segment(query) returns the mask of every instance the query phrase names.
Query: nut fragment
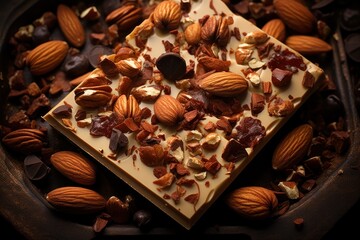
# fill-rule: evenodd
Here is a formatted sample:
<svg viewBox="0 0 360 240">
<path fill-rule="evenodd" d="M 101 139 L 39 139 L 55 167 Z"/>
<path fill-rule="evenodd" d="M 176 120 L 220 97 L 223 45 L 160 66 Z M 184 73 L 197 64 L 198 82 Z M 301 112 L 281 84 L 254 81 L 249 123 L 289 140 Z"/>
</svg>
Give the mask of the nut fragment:
<svg viewBox="0 0 360 240">
<path fill-rule="evenodd" d="M 118 114 L 119 116 L 123 116 L 125 118 L 132 118 L 136 116 L 140 113 L 140 108 L 138 103 L 136 99 L 131 94 L 127 99 L 126 95 L 121 95 L 117 100 L 115 103 L 114 108 L 114 112 Z"/>
<path fill-rule="evenodd" d="M 111 219 L 115 222 L 119 224 L 123 224 L 127 222 L 129 220 L 130 214 L 129 208 L 129 204 L 120 200 L 119 198 L 115 196 L 111 196 L 107 201 L 106 204 L 105 209 L 106 207 L 106 211 L 111 217 Z"/>
<path fill-rule="evenodd" d="M 205 138 L 204 138 L 200 141 L 202 148 L 206 149 L 207 150 L 216 150 L 218 147 L 221 141 L 221 137 L 216 133 L 215 132 L 207 134 Z"/>
<path fill-rule="evenodd" d="M 199 43 L 201 39 L 201 25 L 197 22 L 192 24 L 187 27 L 186 28 L 184 33 L 185 39 L 189 45 L 195 45 Z"/>
<path fill-rule="evenodd" d="M 289 199 L 298 199 L 300 195 L 299 191 L 295 182 L 291 182 L 291 181 L 289 182 L 280 182 L 278 185 L 282 191 L 284 191 Z"/>
<path fill-rule="evenodd" d="M 278 201 L 275 194 L 272 191 L 262 187 L 253 186 L 249 187 L 245 187 L 239 188 L 233 191 L 227 196 L 226 201 L 227 205 L 235 211 L 241 215 L 247 218 L 256 220 L 269 218 L 274 212 L 278 205 Z"/>
</svg>

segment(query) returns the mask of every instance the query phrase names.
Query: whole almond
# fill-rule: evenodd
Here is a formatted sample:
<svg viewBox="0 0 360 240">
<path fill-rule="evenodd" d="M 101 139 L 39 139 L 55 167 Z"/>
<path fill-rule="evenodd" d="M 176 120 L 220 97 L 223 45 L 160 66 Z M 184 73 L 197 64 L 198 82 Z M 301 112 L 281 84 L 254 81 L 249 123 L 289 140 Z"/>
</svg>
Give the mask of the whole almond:
<svg viewBox="0 0 360 240">
<path fill-rule="evenodd" d="M 154 112 L 156 117 L 160 122 L 170 126 L 175 125 L 178 121 L 182 119 L 184 114 L 184 108 L 178 100 L 169 95 L 161 95 L 156 101 L 154 105 Z"/>
<path fill-rule="evenodd" d="M 106 201 L 103 196 L 96 192 L 92 190 L 86 188 L 80 187 L 61 187 L 53 190 L 46 194 L 46 200 L 54 207 L 58 210 L 73 214 L 90 214 L 99 212 L 105 208 Z"/>
<path fill-rule="evenodd" d="M 85 41 L 85 31 L 78 17 L 73 10 L 69 7 L 63 4 L 59 4 L 57 8 L 57 16 L 59 25 L 61 30 L 65 37 L 72 45 L 76 47 L 80 47 L 84 45 Z"/>
<path fill-rule="evenodd" d="M 290 36 L 285 40 L 285 44 L 296 51 L 297 51 L 301 54 L 306 55 L 311 55 L 324 53 L 328 52 L 332 50 L 332 46 L 323 40 L 317 37 L 301 35 L 294 35 Z"/>
<path fill-rule="evenodd" d="M 68 44 L 64 41 L 52 40 L 54 41 L 49 41 L 39 45 L 37 47 L 30 51 L 26 58 L 26 61 L 30 68 L 31 73 L 35 75 L 42 75 L 48 73 L 53 70 L 60 65 L 66 56 L 69 48 Z"/>
<path fill-rule="evenodd" d="M 96 171 L 94 166 L 92 162 L 83 156 L 78 153 L 71 151 L 60 151 L 51 155 L 50 160 L 53 166 L 62 174 L 69 179 L 79 184 L 86 185 L 93 185 L 96 181 Z"/>
<path fill-rule="evenodd" d="M 272 157 L 272 166 L 274 170 L 283 170 L 291 167 L 297 164 L 307 153 L 309 147 L 311 143 L 313 135 L 313 128 L 308 124 L 304 124 L 297 127 L 287 134 L 285 137 L 276 147 Z"/>
<path fill-rule="evenodd" d="M 284 22 L 287 26 L 293 30 L 302 34 L 307 34 L 312 31 L 315 24 L 316 20 L 314 16 L 308 8 L 303 4 L 296 1 L 280 0 L 274 0 L 273 4 L 278 15 Z"/>
<path fill-rule="evenodd" d="M 240 75 L 235 73 L 229 72 L 216 72 L 202 79 L 198 82 L 199 87 L 212 94 L 217 96 L 228 97 L 233 97 L 238 95 L 244 92 L 248 89 L 248 83 L 246 79 Z"/>
<path fill-rule="evenodd" d="M 278 201 L 274 192 L 268 189 L 262 187 L 254 186 L 249 186 L 236 189 L 229 194 L 226 198 L 226 204 L 232 209 L 243 217 L 255 220 L 265 219 L 271 217 L 275 211 L 278 205 Z"/>
<path fill-rule="evenodd" d="M 282 42 L 284 41 L 286 36 L 286 32 L 285 25 L 281 19 L 273 19 L 269 21 L 262 27 L 262 30 L 271 36 Z"/>
<path fill-rule="evenodd" d="M 155 27 L 156 27 L 162 30 L 166 30 L 168 31 L 176 29 L 180 25 L 180 21 L 182 16 L 181 10 L 179 4 L 175 2 L 170 0 L 166 0 L 159 3 L 152 13 L 152 19 Z"/>
<path fill-rule="evenodd" d="M 19 153 L 29 154 L 32 153 L 39 152 L 42 148 L 44 146 L 45 138 L 45 133 L 37 129 L 29 129 L 25 128 L 23 129 L 19 129 L 12 131 L 3 137 L 2 140 L 3 144 L 9 148 L 10 149 Z"/>
</svg>

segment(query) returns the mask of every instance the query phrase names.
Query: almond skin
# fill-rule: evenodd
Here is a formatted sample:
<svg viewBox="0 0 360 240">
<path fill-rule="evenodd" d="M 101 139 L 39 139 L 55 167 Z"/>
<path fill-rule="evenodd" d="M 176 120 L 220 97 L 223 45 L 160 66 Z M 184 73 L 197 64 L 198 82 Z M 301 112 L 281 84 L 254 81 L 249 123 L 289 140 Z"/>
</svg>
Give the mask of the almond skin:
<svg viewBox="0 0 360 240">
<path fill-rule="evenodd" d="M 273 19 L 269 21 L 262 27 L 262 30 L 271 36 L 282 42 L 285 40 L 286 35 L 286 31 L 284 22 L 280 19 Z"/>
<path fill-rule="evenodd" d="M 332 46 L 323 40 L 319 38 L 311 36 L 299 35 L 293 35 L 291 36 L 290 36 L 286 39 L 285 44 L 294 50 L 297 51 L 301 54 L 306 55 L 312 55 L 324 53 L 328 52 L 332 50 Z"/>
<path fill-rule="evenodd" d="M 295 165 L 304 158 L 307 153 L 309 147 L 311 143 L 313 136 L 313 128 L 308 124 L 304 124 L 297 127 L 287 134 L 285 137 L 276 147 L 272 157 L 272 166 L 274 170 L 283 170 L 291 167 Z"/>
<path fill-rule="evenodd" d="M 54 207 L 58 210 L 73 214 L 90 214 L 99 212 L 105 208 L 106 202 L 103 196 L 96 192 L 92 190 L 86 188 L 80 187 L 60 187 L 49 192 L 46 196 L 46 200 Z"/>
<path fill-rule="evenodd" d="M 262 187 L 254 186 L 249 186 L 236 189 L 229 194 L 226 199 L 226 203 L 229 207 L 242 216 L 249 219 L 256 220 L 265 219 L 271 217 L 275 211 L 278 205 L 278 201 L 275 194 L 270 190 Z"/>
<path fill-rule="evenodd" d="M 201 39 L 201 25 L 197 22 L 190 25 L 185 29 L 184 33 L 185 39 L 189 45 L 195 45 L 199 43 Z"/>
<path fill-rule="evenodd" d="M 69 48 L 68 44 L 64 41 L 52 40 L 54 41 L 49 41 L 39 45 L 37 47 L 30 51 L 26 58 L 26 61 L 30 68 L 31 73 L 35 75 L 43 75 L 53 70 L 60 65 L 66 56 Z"/>
<path fill-rule="evenodd" d="M 73 10 L 69 7 L 63 4 L 60 4 L 57 9 L 57 16 L 59 25 L 61 30 L 65 37 L 71 44 L 72 45 L 76 47 L 81 47 L 84 45 L 85 41 L 85 31 L 78 17 Z"/>
<path fill-rule="evenodd" d="M 161 30 L 165 30 L 170 31 L 176 29 L 180 25 L 180 21 L 182 16 L 181 12 L 180 5 L 170 0 L 165 0 L 167 1 L 162 1 L 154 10 L 152 15 L 152 19 L 155 27 L 159 28 Z"/>
<path fill-rule="evenodd" d="M 45 133 L 37 129 L 29 129 L 25 128 L 23 129 L 19 129 L 12 131 L 3 137 L 2 140 L 3 144 L 7 146 L 10 149 L 19 153 L 29 154 L 31 153 L 40 152 L 40 151 L 44 145 L 45 137 Z"/>
<path fill-rule="evenodd" d="M 93 163 L 83 156 L 75 152 L 69 151 L 61 151 L 55 153 L 51 155 L 50 160 L 53 166 L 62 174 L 69 179 L 77 183 L 84 185 L 93 185 L 96 181 L 96 171 Z"/>
<path fill-rule="evenodd" d="M 313 30 L 316 20 L 314 16 L 306 6 L 296 1 L 280 0 L 274 0 L 273 4 L 278 15 L 284 22 L 288 27 L 297 32 L 303 34 L 308 34 Z"/>
<path fill-rule="evenodd" d="M 240 75 L 235 73 L 229 72 L 216 72 L 200 80 L 198 84 L 200 88 L 216 96 L 229 97 L 239 96 L 238 95 L 244 92 L 248 89 L 248 83 L 246 79 Z"/>
<path fill-rule="evenodd" d="M 161 95 L 157 100 L 154 105 L 154 112 L 157 119 L 162 123 L 166 125 L 170 126 L 174 125 L 183 118 L 184 112 L 184 108 L 179 101 L 171 96 L 167 95 Z"/>
</svg>

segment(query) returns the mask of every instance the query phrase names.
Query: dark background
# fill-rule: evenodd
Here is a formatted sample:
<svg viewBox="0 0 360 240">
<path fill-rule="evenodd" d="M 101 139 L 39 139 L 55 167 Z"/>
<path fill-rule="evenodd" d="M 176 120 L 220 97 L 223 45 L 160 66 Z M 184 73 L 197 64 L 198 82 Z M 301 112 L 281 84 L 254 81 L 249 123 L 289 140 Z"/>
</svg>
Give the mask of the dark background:
<svg viewBox="0 0 360 240">
<path fill-rule="evenodd" d="M 328 240 L 349 239 L 358 239 L 359 235 L 360 221 L 360 201 L 352 207 L 335 225 L 321 240 Z M 2 216 L 0 219 L 0 227 L 1 231 L 0 234 L 5 237 L 0 239 L 7 240 L 25 240 L 26 238 L 16 231 L 10 223 L 5 220 Z M 306 219 L 304 223 L 306 225 Z M 153 236 L 152 238 L 157 237 Z"/>
</svg>

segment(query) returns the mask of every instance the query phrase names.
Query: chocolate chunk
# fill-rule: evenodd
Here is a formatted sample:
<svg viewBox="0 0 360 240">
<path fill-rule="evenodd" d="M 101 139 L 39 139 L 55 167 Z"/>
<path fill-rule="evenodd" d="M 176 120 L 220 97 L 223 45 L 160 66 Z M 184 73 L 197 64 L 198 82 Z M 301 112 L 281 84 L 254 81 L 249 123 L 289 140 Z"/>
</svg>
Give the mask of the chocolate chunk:
<svg viewBox="0 0 360 240">
<path fill-rule="evenodd" d="M 84 120 L 86 118 L 86 114 L 87 114 L 85 110 L 81 109 L 78 109 L 78 110 L 75 115 L 75 120 L 77 121 Z"/>
<path fill-rule="evenodd" d="M 89 62 L 88 58 L 84 55 L 80 54 L 76 54 L 78 55 L 71 56 L 66 59 L 64 67 L 64 70 L 67 75 L 71 77 L 76 77 L 81 75 L 84 74 L 89 71 Z"/>
<path fill-rule="evenodd" d="M 71 117 L 72 113 L 72 109 L 71 106 L 70 106 L 66 104 L 62 105 L 60 105 L 60 106 L 53 110 L 53 114 L 57 117 L 62 118 L 66 118 Z"/>
<path fill-rule="evenodd" d="M 340 14 L 340 25 L 344 30 L 349 31 L 356 31 L 360 29 L 360 8 L 358 3 L 355 3 L 355 5 L 353 1 L 353 4 L 347 6 Z"/>
<path fill-rule="evenodd" d="M 349 57 L 356 62 L 360 62 L 360 34 L 358 33 L 353 33 L 346 37 L 344 41 L 344 44 L 346 52 Z"/>
<path fill-rule="evenodd" d="M 222 157 L 225 161 L 230 162 L 235 162 L 239 161 L 244 158 L 248 156 L 248 154 L 246 150 L 237 140 L 233 139 L 231 139 L 227 144 L 222 154 Z"/>
<path fill-rule="evenodd" d="M 43 26 L 39 26 L 35 27 L 32 37 L 32 39 L 35 45 L 39 45 L 45 42 L 49 41 L 50 35 L 50 33 L 47 26 L 45 25 L 41 25 Z"/>
<path fill-rule="evenodd" d="M 339 117 L 343 115 L 344 113 L 344 107 L 340 99 L 337 95 L 331 94 L 326 97 L 323 107 L 323 114 L 325 119 L 327 123 L 335 122 L 338 121 Z"/>
<path fill-rule="evenodd" d="M 165 53 L 159 56 L 156 61 L 156 65 L 157 67 L 167 80 L 175 81 L 180 79 L 185 75 L 186 71 L 186 63 L 184 59 L 178 54 L 170 52 L 169 53 Z"/>
<path fill-rule="evenodd" d="M 108 55 L 113 54 L 113 52 L 110 48 L 100 45 L 94 45 L 90 50 L 88 54 L 88 58 L 91 65 L 95 68 L 97 67 L 100 61 L 100 57 L 104 55 Z"/>
<path fill-rule="evenodd" d="M 290 84 L 293 72 L 287 70 L 283 70 L 278 68 L 275 68 L 272 72 L 272 82 L 275 86 L 280 87 L 285 87 L 289 85 Z"/>
<path fill-rule="evenodd" d="M 44 163 L 38 157 L 34 155 L 28 155 L 24 160 L 24 170 L 27 177 L 31 180 L 37 181 L 42 179 L 47 176 L 50 171 L 50 168 Z"/>
<path fill-rule="evenodd" d="M 119 130 L 117 129 L 113 129 L 111 134 L 109 147 L 111 151 L 116 152 L 119 150 L 124 148 L 128 143 L 128 139 L 126 135 Z"/>
</svg>

